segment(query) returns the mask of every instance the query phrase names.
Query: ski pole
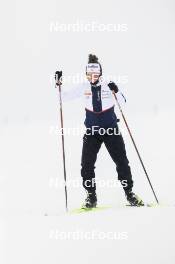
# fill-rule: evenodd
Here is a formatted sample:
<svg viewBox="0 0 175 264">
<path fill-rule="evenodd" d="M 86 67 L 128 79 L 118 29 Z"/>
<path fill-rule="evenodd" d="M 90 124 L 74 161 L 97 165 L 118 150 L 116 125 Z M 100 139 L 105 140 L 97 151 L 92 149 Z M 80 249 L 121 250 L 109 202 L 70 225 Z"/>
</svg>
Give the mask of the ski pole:
<svg viewBox="0 0 175 264">
<path fill-rule="evenodd" d="M 61 90 L 61 86 L 62 84 L 60 79 L 62 76 L 62 71 L 57 71 L 55 74 L 56 83 L 55 88 L 59 87 L 59 94 L 60 110 L 60 114 L 61 128 L 62 134 L 61 132 L 62 140 L 62 150 L 63 166 L 64 174 L 65 190 L 65 200 L 66 212 L 68 212 L 68 207 L 67 190 L 67 184 L 66 169 L 65 152 L 64 136 L 64 132 L 63 127 L 64 129 L 63 122 L 63 116 L 62 101 Z"/>
<path fill-rule="evenodd" d="M 123 119 L 128 131 L 133 144 L 139 159 L 143 169 L 145 173 L 147 179 L 154 195 L 155 199 L 158 205 L 159 203 L 159 202 L 154 190 L 153 186 L 152 185 L 147 172 L 142 159 L 139 152 L 133 137 L 130 129 L 127 122 L 124 114 L 121 107 L 119 102 L 115 93 L 113 93 L 119 109 Z"/>
</svg>

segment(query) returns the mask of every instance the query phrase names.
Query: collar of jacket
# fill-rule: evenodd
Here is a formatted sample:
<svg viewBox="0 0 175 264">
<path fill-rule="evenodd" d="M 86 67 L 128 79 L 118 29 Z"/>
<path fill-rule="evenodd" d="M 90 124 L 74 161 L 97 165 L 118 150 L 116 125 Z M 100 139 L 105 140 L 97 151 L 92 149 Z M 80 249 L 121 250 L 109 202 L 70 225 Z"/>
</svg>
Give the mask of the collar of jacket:
<svg viewBox="0 0 175 264">
<path fill-rule="evenodd" d="M 101 85 L 99 80 L 95 81 L 97 82 L 91 83 L 90 82 L 92 88 L 92 86 L 93 86 L 97 87 Z"/>
</svg>

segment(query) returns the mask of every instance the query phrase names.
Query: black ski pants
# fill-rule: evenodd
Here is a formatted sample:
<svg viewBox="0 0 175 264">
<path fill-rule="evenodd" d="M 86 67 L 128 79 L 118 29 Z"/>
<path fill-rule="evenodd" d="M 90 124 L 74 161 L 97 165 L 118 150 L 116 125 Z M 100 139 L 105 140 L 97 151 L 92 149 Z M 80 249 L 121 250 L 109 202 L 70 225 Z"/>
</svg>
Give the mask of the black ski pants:
<svg viewBox="0 0 175 264">
<path fill-rule="evenodd" d="M 83 179 L 83 187 L 89 192 L 96 192 L 95 175 L 95 163 L 97 159 L 97 155 L 101 147 L 102 143 L 104 143 L 111 157 L 115 164 L 118 175 L 118 180 L 122 182 L 124 181 L 128 184 L 124 188 L 125 191 L 131 190 L 133 186 L 133 183 L 131 171 L 127 157 L 126 152 L 124 141 L 122 135 L 117 133 L 117 135 L 113 133 L 112 135 L 107 134 L 101 135 L 99 133 L 87 135 L 86 132 L 83 138 L 83 144 L 81 162 L 81 175 Z M 106 166 L 103 163 L 102 166 Z"/>
</svg>

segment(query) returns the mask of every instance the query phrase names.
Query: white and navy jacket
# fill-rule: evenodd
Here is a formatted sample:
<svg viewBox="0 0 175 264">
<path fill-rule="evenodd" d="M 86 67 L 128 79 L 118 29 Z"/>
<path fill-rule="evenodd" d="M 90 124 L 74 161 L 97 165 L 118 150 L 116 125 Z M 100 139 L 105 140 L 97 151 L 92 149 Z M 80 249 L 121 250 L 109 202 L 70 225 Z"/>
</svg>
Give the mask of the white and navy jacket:
<svg viewBox="0 0 175 264">
<path fill-rule="evenodd" d="M 118 95 L 118 88 L 116 84 L 112 82 L 103 81 L 99 80 L 96 84 L 92 84 L 88 82 L 82 84 L 81 87 L 76 88 L 71 91 L 63 93 L 63 100 L 69 100 L 77 98 L 81 96 L 85 97 L 84 98 L 86 115 L 85 121 L 84 123 L 87 128 L 91 128 L 93 126 L 97 126 L 100 128 L 104 128 L 106 129 L 110 127 L 111 128 L 116 127 L 118 119 L 114 111 L 115 102 L 114 100 L 114 96 L 111 90 L 112 88 Z"/>
<path fill-rule="evenodd" d="M 115 127 L 117 122 L 117 118 L 115 113 L 114 110 L 114 97 L 110 88 L 111 84 L 116 89 L 115 92 L 119 91 L 117 87 L 114 83 L 110 82 L 111 83 L 99 81 L 95 84 L 91 84 L 87 85 L 84 90 L 85 106 L 86 114 L 85 125 L 87 128 L 91 128 L 93 126 L 97 126 L 100 128 L 104 128 Z"/>
</svg>

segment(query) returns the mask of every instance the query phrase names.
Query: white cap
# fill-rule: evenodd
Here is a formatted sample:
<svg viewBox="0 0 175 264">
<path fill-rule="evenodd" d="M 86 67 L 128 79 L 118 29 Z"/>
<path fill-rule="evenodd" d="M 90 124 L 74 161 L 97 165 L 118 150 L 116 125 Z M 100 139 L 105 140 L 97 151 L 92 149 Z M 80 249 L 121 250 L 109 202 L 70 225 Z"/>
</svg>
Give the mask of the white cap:
<svg viewBox="0 0 175 264">
<path fill-rule="evenodd" d="M 101 74 L 101 68 L 99 64 L 97 63 L 91 63 L 87 64 L 86 68 L 86 72 L 89 73 L 97 73 Z"/>
</svg>

